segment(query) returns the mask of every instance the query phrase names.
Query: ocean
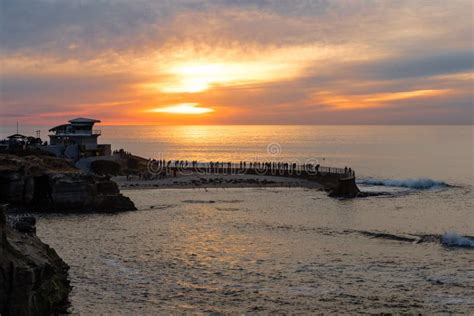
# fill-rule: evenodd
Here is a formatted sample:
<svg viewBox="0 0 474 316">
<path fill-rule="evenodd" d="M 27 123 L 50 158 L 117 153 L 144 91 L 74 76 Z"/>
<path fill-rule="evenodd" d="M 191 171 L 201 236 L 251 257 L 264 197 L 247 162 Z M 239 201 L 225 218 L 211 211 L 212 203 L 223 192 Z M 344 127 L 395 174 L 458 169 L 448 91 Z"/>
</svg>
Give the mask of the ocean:
<svg viewBox="0 0 474 316">
<path fill-rule="evenodd" d="M 100 143 L 111 143 L 114 149 L 122 148 L 135 154 L 148 158 L 176 159 L 210 161 L 252 161 L 257 160 L 318 162 L 322 165 L 343 167 L 350 166 L 362 177 L 384 178 L 391 179 L 426 178 L 446 181 L 452 184 L 474 184 L 473 152 L 474 148 L 473 138 L 474 134 L 473 126 L 314 126 L 310 125 L 296 126 L 287 125 L 267 126 L 101 126 L 95 127 L 101 130 Z M 19 127 L 22 134 L 35 135 L 35 130 L 40 130 L 43 140 L 47 140 L 48 127 L 40 126 Z M 1 126 L 0 133 L 2 138 L 15 132 L 15 127 Z"/>
<path fill-rule="evenodd" d="M 72 313 L 146 314 L 191 312 L 218 313 L 450 313 L 471 313 L 474 308 L 474 242 L 466 236 L 474 236 L 473 177 L 473 126 L 134 126 L 120 127 L 104 126 L 100 141 L 148 158 L 211 161 L 274 161 L 319 163 L 323 166 L 354 168 L 361 189 L 386 194 L 365 198 L 342 200 L 328 198 L 324 192 L 302 188 L 166 189 L 122 191 L 135 202 L 140 211 L 115 214 L 73 215 L 43 214 L 38 221 L 38 235 L 53 247 L 70 266 Z"/>
</svg>

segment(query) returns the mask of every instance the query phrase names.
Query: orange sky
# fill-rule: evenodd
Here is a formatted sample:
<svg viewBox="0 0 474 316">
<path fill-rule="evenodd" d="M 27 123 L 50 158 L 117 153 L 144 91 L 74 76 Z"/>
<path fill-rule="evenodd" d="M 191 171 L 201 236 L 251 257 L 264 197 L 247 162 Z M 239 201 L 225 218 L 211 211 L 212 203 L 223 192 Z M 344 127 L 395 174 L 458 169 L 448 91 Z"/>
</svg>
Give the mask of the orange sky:
<svg viewBox="0 0 474 316">
<path fill-rule="evenodd" d="M 188 1 L 178 1 L 170 3 L 119 1 L 112 3 L 88 0 L 77 3 L 40 0 L 35 2 L 19 1 L 2 4 L 1 103 L 2 124 L 56 125 L 77 116 L 94 117 L 108 125 L 123 124 L 472 124 L 472 38 L 473 34 L 472 3 L 465 1 L 403 1 L 391 2 L 333 1 L 312 3 L 307 1 L 271 1 L 255 4 L 238 1 L 193 3 Z"/>
</svg>

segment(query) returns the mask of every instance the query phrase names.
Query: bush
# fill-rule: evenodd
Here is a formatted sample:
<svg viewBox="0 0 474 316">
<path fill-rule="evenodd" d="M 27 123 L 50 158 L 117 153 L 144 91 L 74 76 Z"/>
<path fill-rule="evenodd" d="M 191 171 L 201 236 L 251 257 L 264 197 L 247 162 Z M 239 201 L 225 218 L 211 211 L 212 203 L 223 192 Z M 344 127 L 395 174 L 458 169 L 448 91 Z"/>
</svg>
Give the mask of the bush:
<svg viewBox="0 0 474 316">
<path fill-rule="evenodd" d="M 127 165 L 128 169 L 130 169 L 134 170 L 138 169 L 139 165 L 139 161 L 133 158 L 128 158 L 127 161 Z"/>
<path fill-rule="evenodd" d="M 9 154 L 21 157 L 28 156 L 43 156 L 56 157 L 54 154 L 41 149 L 41 147 L 39 148 L 25 148 L 27 149 L 19 148 L 10 148 L 0 149 L 0 153 Z"/>
<path fill-rule="evenodd" d="M 108 160 L 96 160 L 91 163 L 91 171 L 96 174 L 103 175 L 119 175 L 121 172 L 121 168 L 119 164 L 117 162 Z"/>
</svg>

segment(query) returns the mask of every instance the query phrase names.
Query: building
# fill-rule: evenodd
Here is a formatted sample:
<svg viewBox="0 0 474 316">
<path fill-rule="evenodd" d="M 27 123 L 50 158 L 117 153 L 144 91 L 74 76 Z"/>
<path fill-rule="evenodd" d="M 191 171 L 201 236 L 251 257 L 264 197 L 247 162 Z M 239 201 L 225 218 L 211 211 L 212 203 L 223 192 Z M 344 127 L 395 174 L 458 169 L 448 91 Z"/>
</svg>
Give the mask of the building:
<svg viewBox="0 0 474 316">
<path fill-rule="evenodd" d="M 28 137 L 24 135 L 17 133 L 7 137 L 4 140 L 0 141 L 0 150 L 13 149 L 18 149 L 23 148 L 26 146 Z"/>
<path fill-rule="evenodd" d="M 98 138 L 101 134 L 101 131 L 93 129 L 95 123 L 100 123 L 100 120 L 85 118 L 77 118 L 69 121 L 69 124 L 65 124 L 59 125 L 50 129 L 49 132 L 53 133 L 49 135 L 50 141 L 50 146 L 58 146 L 58 145 L 66 147 L 76 145 L 77 145 L 82 157 L 97 156 L 106 156 L 111 155 L 111 144 L 98 144 Z"/>
<path fill-rule="evenodd" d="M 11 143 L 22 143 L 22 144 L 26 143 L 28 137 L 24 135 L 17 133 L 12 135 L 11 135 L 5 138 Z"/>
<path fill-rule="evenodd" d="M 50 129 L 49 132 L 55 133 L 49 135 L 51 145 L 69 145 L 73 144 L 82 145 L 86 145 L 90 144 L 97 145 L 97 140 L 101 133 L 101 130 L 93 130 L 94 123 L 100 123 L 100 120 L 83 118 L 77 118 L 69 121 L 69 124 L 59 125 Z"/>
</svg>

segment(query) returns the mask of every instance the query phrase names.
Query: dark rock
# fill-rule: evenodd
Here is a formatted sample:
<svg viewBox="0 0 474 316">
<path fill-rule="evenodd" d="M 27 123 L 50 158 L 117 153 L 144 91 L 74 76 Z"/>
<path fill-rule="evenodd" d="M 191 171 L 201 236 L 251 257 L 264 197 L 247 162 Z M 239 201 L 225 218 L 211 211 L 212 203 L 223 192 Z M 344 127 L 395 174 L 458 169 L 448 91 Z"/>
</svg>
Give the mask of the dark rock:
<svg viewBox="0 0 474 316">
<path fill-rule="evenodd" d="M 24 217 L 20 218 L 13 224 L 13 228 L 20 232 L 25 233 L 36 234 L 36 219 L 33 217 L 27 216 L 29 217 Z"/>
<path fill-rule="evenodd" d="M 35 226 L 36 224 L 36 218 L 33 216 L 24 216 L 19 219 L 20 221 L 32 226 Z"/>
<path fill-rule="evenodd" d="M 117 184 L 114 182 L 108 179 L 103 179 L 105 180 L 98 181 L 97 184 L 97 193 L 100 194 L 116 194 L 120 193 L 120 191 Z"/>
<path fill-rule="evenodd" d="M 39 211 L 57 211 L 61 212 L 76 211 L 121 211 L 136 210 L 132 201 L 121 194 L 116 183 L 111 181 L 109 177 L 103 177 L 85 174 L 67 164 L 64 160 L 56 159 L 49 161 L 43 161 L 41 157 L 28 158 L 0 155 L 0 201 L 6 202 L 25 209 L 32 206 Z"/>
<path fill-rule="evenodd" d="M 125 211 L 136 210 L 134 203 L 127 197 L 126 197 L 121 194 L 117 194 L 115 195 L 100 195 L 95 198 L 92 210 L 98 211 L 109 212 Z"/>
<path fill-rule="evenodd" d="M 362 191 L 358 193 L 357 197 L 360 198 L 369 197 L 386 196 L 393 196 L 393 193 L 387 192 L 366 192 Z"/>
<path fill-rule="evenodd" d="M 121 172 L 121 166 L 118 162 L 107 160 L 94 160 L 96 161 L 92 161 L 90 167 L 92 172 L 96 174 L 103 175 L 119 175 Z"/>
<path fill-rule="evenodd" d="M 360 191 L 356 184 L 355 179 L 356 178 L 351 177 L 349 178 L 339 178 L 335 186 L 329 189 L 329 196 L 331 197 L 350 198 L 354 198 L 358 196 L 360 192 Z"/>
<path fill-rule="evenodd" d="M 67 279 L 67 272 L 69 268 L 53 249 L 39 240 L 36 236 L 19 232 L 9 228 L 6 224 L 3 206 L 0 210 L 0 315 L 45 315 L 61 313 L 65 313 L 68 305 L 67 297 L 70 291 L 69 281 Z M 33 222 L 27 220 L 22 223 Z"/>
</svg>

